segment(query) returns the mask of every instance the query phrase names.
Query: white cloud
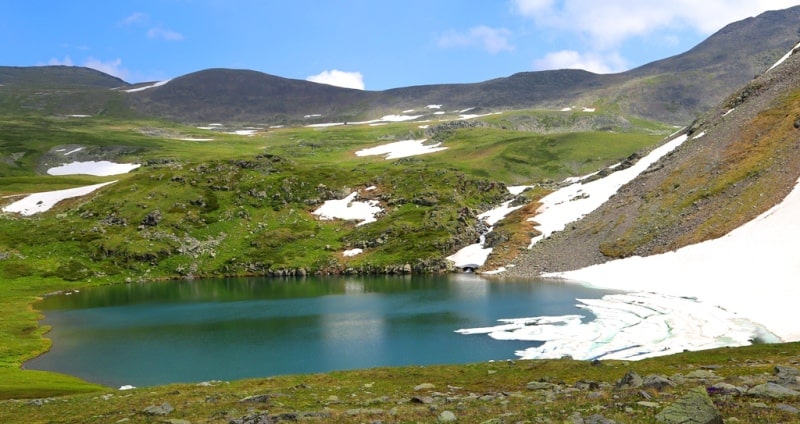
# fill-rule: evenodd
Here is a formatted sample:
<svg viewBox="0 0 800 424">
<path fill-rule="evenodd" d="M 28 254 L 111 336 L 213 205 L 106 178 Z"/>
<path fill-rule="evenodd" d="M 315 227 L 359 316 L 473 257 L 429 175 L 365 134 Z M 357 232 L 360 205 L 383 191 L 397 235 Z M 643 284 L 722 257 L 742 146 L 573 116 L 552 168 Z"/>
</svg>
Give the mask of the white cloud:
<svg viewBox="0 0 800 424">
<path fill-rule="evenodd" d="M 626 62 L 618 52 L 626 42 L 635 39 L 652 41 L 657 39 L 661 43 L 678 46 L 681 36 L 690 32 L 708 36 L 730 23 L 754 16 L 769 10 L 777 10 L 800 4 L 799 0 L 669 0 L 650 2 L 636 0 L 607 0 L 600 2 L 593 0 L 511 0 L 512 8 L 516 13 L 532 22 L 538 29 L 546 31 L 556 38 L 574 37 L 582 41 L 581 53 L 574 50 L 565 50 L 549 53 L 534 62 L 534 69 L 580 68 L 600 73 L 623 71 Z"/>
<path fill-rule="evenodd" d="M 108 61 L 103 61 L 89 56 L 83 63 L 83 66 L 94 69 L 125 80 L 129 73 L 128 69 L 122 68 L 122 60 L 118 58 Z"/>
<path fill-rule="evenodd" d="M 365 86 L 361 72 L 347 72 L 334 69 L 335 70 L 325 70 L 319 74 L 310 76 L 306 78 L 307 81 L 347 88 L 362 90 L 364 90 Z"/>
<path fill-rule="evenodd" d="M 621 72 L 626 69 L 626 62 L 619 54 L 615 53 L 600 54 L 596 53 L 581 53 L 571 50 L 563 50 L 549 53 L 544 57 L 533 62 L 533 70 L 540 70 L 563 69 L 583 69 L 591 72 L 604 74 L 605 73 Z"/>
<path fill-rule="evenodd" d="M 64 59 L 52 58 L 47 62 L 47 65 L 56 66 L 82 66 L 94 69 L 125 80 L 130 74 L 128 70 L 122 67 L 122 60 L 119 58 L 113 60 L 105 61 L 91 57 L 88 58 L 79 65 L 74 62 L 68 55 Z"/>
<path fill-rule="evenodd" d="M 119 26 L 128 26 L 145 23 L 148 19 L 148 15 L 140 12 L 134 12 L 119 22 Z"/>
<path fill-rule="evenodd" d="M 782 9 L 799 4 L 798 0 L 705 0 L 701 2 L 694 0 L 662 0 L 658 2 L 647 2 L 636 0 L 607 0 L 600 2 L 593 0 L 512 0 L 513 8 L 522 16 L 530 19 L 539 27 L 580 34 L 590 39 L 592 43 L 602 48 L 612 48 L 629 38 L 646 36 L 664 30 L 683 30 L 690 28 L 702 34 L 709 35 L 729 23 L 754 16 L 768 10 Z"/>
<path fill-rule="evenodd" d="M 153 27 L 147 31 L 147 37 L 154 39 L 161 39 L 171 41 L 179 41 L 184 39 L 184 36 L 182 34 L 172 30 L 161 27 Z"/>
<path fill-rule="evenodd" d="M 483 25 L 471 28 L 466 32 L 460 32 L 452 31 L 445 34 L 439 38 L 438 45 L 445 48 L 462 47 L 478 47 L 492 54 L 498 53 L 502 51 L 514 51 L 514 46 L 508 41 L 511 35 L 510 31 L 504 28 L 493 28 Z"/>
</svg>

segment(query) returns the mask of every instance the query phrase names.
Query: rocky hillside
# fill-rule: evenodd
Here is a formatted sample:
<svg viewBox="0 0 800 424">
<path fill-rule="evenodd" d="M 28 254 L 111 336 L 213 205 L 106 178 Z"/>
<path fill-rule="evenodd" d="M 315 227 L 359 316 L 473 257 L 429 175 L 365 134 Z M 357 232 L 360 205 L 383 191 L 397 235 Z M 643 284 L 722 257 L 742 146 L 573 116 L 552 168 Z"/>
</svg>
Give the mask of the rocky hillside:
<svg viewBox="0 0 800 424">
<path fill-rule="evenodd" d="M 689 137 L 687 141 L 628 184 L 602 206 L 561 232 L 537 244 L 518 261 L 518 266 L 510 271 L 510 275 L 526 275 L 532 273 L 571 270 L 617 258 L 653 255 L 721 236 L 749 221 L 781 201 L 791 190 L 800 176 L 800 54 L 793 54 L 785 62 L 761 75 L 731 95 L 684 130 Z"/>
</svg>

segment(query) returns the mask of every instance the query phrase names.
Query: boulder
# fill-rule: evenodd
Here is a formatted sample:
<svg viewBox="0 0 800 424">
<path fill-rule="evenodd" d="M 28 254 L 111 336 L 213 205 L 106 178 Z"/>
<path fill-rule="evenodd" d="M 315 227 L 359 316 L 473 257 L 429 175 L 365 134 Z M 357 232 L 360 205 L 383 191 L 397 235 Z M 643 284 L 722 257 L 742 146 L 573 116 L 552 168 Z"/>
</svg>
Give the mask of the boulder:
<svg viewBox="0 0 800 424">
<path fill-rule="evenodd" d="M 144 414 L 154 416 L 163 416 L 167 415 L 173 411 L 174 411 L 174 407 L 168 402 L 164 402 L 163 404 L 159 405 L 153 405 L 149 406 L 143 410 Z"/>
<path fill-rule="evenodd" d="M 758 385 L 751 388 L 747 391 L 748 395 L 761 398 L 774 399 L 780 399 L 800 397 L 800 392 L 790 389 L 775 383 L 770 382 Z"/>
<path fill-rule="evenodd" d="M 636 388 L 641 387 L 643 383 L 643 378 L 636 373 L 632 371 L 628 371 L 621 379 L 617 381 L 615 387 L 619 389 L 620 388 Z"/>
<path fill-rule="evenodd" d="M 723 419 L 720 413 L 716 408 L 707 393 L 705 387 L 696 387 L 680 398 L 673 403 L 669 405 L 656 415 L 656 421 L 660 423 L 671 424 L 724 424 Z"/>
<path fill-rule="evenodd" d="M 648 375 L 643 379 L 642 384 L 642 388 L 649 388 L 654 389 L 659 391 L 669 387 L 674 387 L 674 383 L 667 378 L 663 376 L 657 375 Z"/>
</svg>

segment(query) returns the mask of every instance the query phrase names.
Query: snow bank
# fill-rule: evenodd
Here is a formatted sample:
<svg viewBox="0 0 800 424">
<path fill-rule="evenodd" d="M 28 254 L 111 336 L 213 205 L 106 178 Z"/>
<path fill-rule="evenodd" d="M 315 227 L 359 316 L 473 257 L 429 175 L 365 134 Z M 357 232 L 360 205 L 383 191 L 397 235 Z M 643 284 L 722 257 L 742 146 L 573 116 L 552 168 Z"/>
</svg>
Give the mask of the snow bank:
<svg viewBox="0 0 800 424">
<path fill-rule="evenodd" d="M 424 145 L 425 139 L 420 140 L 405 140 L 360 150 L 354 153 L 359 156 L 386 155 L 387 160 L 431 153 L 447 149 L 447 147 L 440 147 L 442 143 L 438 143 L 431 145 Z"/>
<path fill-rule="evenodd" d="M 73 162 L 48 169 L 47 172 L 50 175 L 77 175 L 81 174 L 99 176 L 107 176 L 123 174 L 127 173 L 141 166 L 140 164 L 123 164 L 106 161 L 84 161 L 82 162 Z M 65 154 L 67 155 L 80 149 L 77 149 Z"/>
<path fill-rule="evenodd" d="M 70 189 L 37 193 L 31 194 L 3 208 L 2 212 L 19 213 L 28 216 L 51 209 L 57 203 L 65 199 L 82 196 L 90 193 L 100 188 L 113 183 L 117 181 L 113 181 L 104 183 Z"/>
<path fill-rule="evenodd" d="M 685 247 L 675 251 L 653 256 L 627 258 L 568 272 L 554 274 L 550 276 L 583 282 L 595 287 L 623 290 L 651 291 L 676 296 L 692 296 L 701 301 L 720 306 L 760 324 L 785 341 L 800 341 L 800 324 L 789 315 L 796 309 L 800 293 L 800 262 L 797 257 L 800 244 L 800 182 L 783 201 L 760 216 L 720 238 Z"/>
<path fill-rule="evenodd" d="M 576 358 L 617 358 L 636 359 L 673 353 L 683 350 L 697 350 L 715 347 L 745 345 L 756 339 L 767 341 L 800 341 L 800 324 L 790 316 L 800 298 L 800 263 L 796 254 L 800 249 L 800 179 L 782 202 L 744 225 L 719 238 L 658 255 L 621 259 L 573 271 L 549 274 L 544 277 L 578 282 L 597 288 L 634 292 L 623 295 L 608 295 L 599 300 L 580 300 L 581 307 L 595 313 L 597 320 L 585 323 L 576 316 L 526 318 L 503 320 L 505 324 L 489 328 L 461 330 L 466 334 L 487 334 L 498 339 L 533 340 L 546 342 L 541 346 L 517 353 L 524 358 L 558 357 L 566 353 Z M 558 193 L 561 204 L 549 199 L 550 214 L 570 198 Z M 578 192 L 561 189 L 572 196 Z M 667 144 L 679 143 L 683 136 Z M 562 218 L 562 225 L 572 216 Z"/>
<path fill-rule="evenodd" d="M 361 221 L 356 225 L 359 226 L 376 221 L 376 214 L 380 213 L 382 210 L 377 201 L 371 200 L 361 202 L 353 201 L 357 195 L 357 192 L 353 192 L 342 200 L 329 200 L 312 213 L 318 215 L 320 220 L 329 220 L 336 219 Z"/>
<path fill-rule="evenodd" d="M 603 204 L 625 184 L 632 180 L 656 161 L 680 145 L 687 139 L 687 135 L 681 135 L 655 149 L 632 166 L 626 169 L 614 172 L 606 177 L 586 183 L 577 182 L 556 191 L 546 196 L 541 199 L 542 205 L 537 211 L 537 215 L 529 220 L 539 223 L 536 229 L 542 233 L 531 240 L 531 246 L 554 232 L 563 230 L 566 225 L 581 218 Z"/>
</svg>

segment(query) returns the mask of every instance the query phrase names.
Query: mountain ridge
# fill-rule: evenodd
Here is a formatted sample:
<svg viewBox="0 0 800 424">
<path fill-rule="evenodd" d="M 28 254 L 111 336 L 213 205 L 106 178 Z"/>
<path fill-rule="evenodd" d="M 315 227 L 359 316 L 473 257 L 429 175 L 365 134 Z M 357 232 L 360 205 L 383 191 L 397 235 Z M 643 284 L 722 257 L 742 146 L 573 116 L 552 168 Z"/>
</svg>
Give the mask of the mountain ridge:
<svg viewBox="0 0 800 424">
<path fill-rule="evenodd" d="M 188 105 L 195 113 L 185 115 L 173 114 L 176 119 L 210 122 L 216 119 L 254 122 L 268 120 L 302 123 L 306 114 L 320 114 L 329 121 L 369 118 L 432 104 L 443 104 L 446 108 L 456 110 L 472 107 L 508 109 L 533 108 L 560 108 L 578 103 L 586 105 L 603 104 L 619 108 L 622 112 L 673 124 L 681 124 L 693 119 L 720 101 L 726 92 L 745 83 L 763 71 L 794 44 L 799 34 L 795 24 L 800 18 L 800 5 L 786 10 L 768 12 L 726 26 L 687 52 L 657 61 L 618 74 L 599 74 L 573 69 L 522 72 L 481 82 L 458 84 L 435 84 L 396 88 L 380 91 L 360 91 L 336 87 L 332 89 L 299 84 L 299 80 L 290 80 L 263 74 L 265 85 L 293 81 L 291 94 L 294 111 L 276 103 L 286 97 L 277 97 L 274 102 L 252 96 L 252 91 L 273 91 L 268 87 L 255 89 L 259 82 L 251 78 L 247 86 L 236 86 L 220 80 L 232 77 L 230 71 L 224 71 L 216 78 L 209 78 L 207 73 L 186 75 L 206 77 L 194 87 L 196 96 L 179 97 L 162 93 L 171 91 L 170 84 L 136 93 L 133 97 L 137 110 L 143 113 L 161 113 Z M 199 99 L 215 86 L 226 86 L 229 92 L 223 103 L 226 107 L 217 107 Z M 252 100 L 247 107 L 238 104 L 235 112 L 231 112 L 230 105 L 237 105 L 231 98 L 238 96 Z"/>
</svg>

